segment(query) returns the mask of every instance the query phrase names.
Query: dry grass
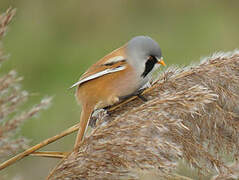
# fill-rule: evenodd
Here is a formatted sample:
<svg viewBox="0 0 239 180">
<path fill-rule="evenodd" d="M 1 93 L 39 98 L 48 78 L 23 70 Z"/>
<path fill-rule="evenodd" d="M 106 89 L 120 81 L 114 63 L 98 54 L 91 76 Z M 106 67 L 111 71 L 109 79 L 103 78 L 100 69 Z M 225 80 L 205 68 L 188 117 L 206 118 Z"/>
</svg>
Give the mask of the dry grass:
<svg viewBox="0 0 239 180">
<path fill-rule="evenodd" d="M 239 145 L 239 108 L 238 104 L 239 100 L 239 51 L 215 54 L 206 58 L 199 64 L 184 68 L 171 67 L 161 74 L 156 84 L 144 96 L 149 100 L 143 104 L 138 98 L 106 114 L 105 110 L 98 113 L 98 123 L 96 127 L 88 137 L 84 140 L 78 154 L 73 153 L 61 161 L 57 167 L 50 174 L 49 179 L 139 179 L 142 177 L 140 172 L 148 172 L 153 171 L 157 173 L 157 177 L 164 179 L 173 179 L 173 173 L 177 165 L 178 160 L 184 159 L 193 167 L 198 169 L 201 174 L 206 175 L 211 173 L 218 174 L 217 178 L 225 176 L 229 176 L 234 173 L 233 169 L 228 166 L 223 154 L 233 154 L 235 161 L 238 157 Z"/>
<path fill-rule="evenodd" d="M 16 137 L 16 133 L 17 133 L 21 125 L 28 119 L 39 113 L 43 109 L 45 109 L 49 105 L 51 98 L 47 98 L 43 99 L 40 103 L 34 106 L 30 110 L 24 111 L 19 110 L 27 101 L 30 96 L 28 92 L 22 90 L 21 88 L 20 81 L 23 79 L 17 75 L 16 71 L 13 70 L 5 74 L 0 74 L 0 160 L 4 160 L 10 156 L 15 154 L 21 150 L 26 149 L 29 141 L 23 137 Z M 4 13 L 0 16 L 0 64 L 8 58 L 4 54 L 2 46 L 1 41 L 7 30 L 7 26 L 10 22 L 15 14 L 15 9 L 10 8 Z"/>
</svg>

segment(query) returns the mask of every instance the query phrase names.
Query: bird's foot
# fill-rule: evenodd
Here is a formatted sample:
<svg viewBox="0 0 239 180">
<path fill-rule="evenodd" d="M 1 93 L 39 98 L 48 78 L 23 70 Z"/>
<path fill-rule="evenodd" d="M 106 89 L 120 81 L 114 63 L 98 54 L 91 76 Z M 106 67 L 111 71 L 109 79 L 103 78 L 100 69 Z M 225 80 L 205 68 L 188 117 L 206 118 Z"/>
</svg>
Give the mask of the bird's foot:
<svg viewBox="0 0 239 180">
<path fill-rule="evenodd" d="M 137 97 L 143 101 L 143 102 L 147 102 L 149 100 L 146 98 L 141 94 L 137 94 Z"/>
</svg>

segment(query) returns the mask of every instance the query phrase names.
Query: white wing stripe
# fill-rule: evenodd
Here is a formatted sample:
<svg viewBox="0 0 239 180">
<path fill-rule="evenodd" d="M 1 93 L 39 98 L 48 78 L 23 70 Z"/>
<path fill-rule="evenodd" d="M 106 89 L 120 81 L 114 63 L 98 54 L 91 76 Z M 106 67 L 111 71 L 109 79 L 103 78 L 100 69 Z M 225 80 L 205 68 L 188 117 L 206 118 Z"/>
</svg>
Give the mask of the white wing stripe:
<svg viewBox="0 0 239 180">
<path fill-rule="evenodd" d="M 81 80 L 73 84 L 70 88 L 72 88 L 85 82 L 91 80 L 102 76 L 108 74 L 120 71 L 125 69 L 127 67 L 125 66 L 121 66 L 111 69 L 107 69 L 103 71 L 101 71 L 92 75 Z"/>
<path fill-rule="evenodd" d="M 113 57 L 106 61 L 104 64 L 112 63 L 116 63 L 121 61 L 126 59 L 122 56 L 116 56 L 114 57 Z"/>
</svg>

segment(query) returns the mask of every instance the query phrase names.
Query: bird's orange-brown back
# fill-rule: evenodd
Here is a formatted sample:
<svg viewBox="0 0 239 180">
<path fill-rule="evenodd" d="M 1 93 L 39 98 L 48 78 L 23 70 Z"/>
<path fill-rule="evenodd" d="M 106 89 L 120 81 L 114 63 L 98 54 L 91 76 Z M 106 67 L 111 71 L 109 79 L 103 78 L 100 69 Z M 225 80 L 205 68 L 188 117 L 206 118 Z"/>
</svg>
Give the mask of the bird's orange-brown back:
<svg viewBox="0 0 239 180">
<path fill-rule="evenodd" d="M 125 45 L 121 47 L 108 54 L 102 58 L 90 67 L 80 78 L 80 80 L 82 80 L 92 75 L 104 70 L 106 68 L 102 65 L 105 64 L 106 64 L 108 60 L 109 60 L 115 57 L 120 56 L 124 57 L 126 60 L 125 49 Z M 116 65 L 117 67 L 117 64 Z"/>
</svg>

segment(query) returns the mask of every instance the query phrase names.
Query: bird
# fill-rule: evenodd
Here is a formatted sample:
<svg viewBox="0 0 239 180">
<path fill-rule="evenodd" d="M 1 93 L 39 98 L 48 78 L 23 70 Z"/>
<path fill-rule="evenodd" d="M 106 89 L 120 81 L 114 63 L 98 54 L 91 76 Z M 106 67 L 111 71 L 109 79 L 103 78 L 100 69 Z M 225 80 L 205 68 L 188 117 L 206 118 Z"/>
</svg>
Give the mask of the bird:
<svg viewBox="0 0 239 180">
<path fill-rule="evenodd" d="M 77 152 L 85 134 L 85 132 L 88 126 L 91 115 L 95 110 L 104 108 L 119 102 L 123 98 L 136 93 L 146 85 L 150 81 L 152 72 L 156 65 L 166 65 L 163 59 L 161 49 L 157 42 L 148 36 L 136 36 L 129 40 L 127 43 L 103 57 L 89 68 L 80 78 L 77 82 L 73 84 L 70 88 L 77 87 L 75 95 L 77 100 L 82 108 L 80 119 L 79 128 L 74 146 L 74 150 Z"/>
</svg>

